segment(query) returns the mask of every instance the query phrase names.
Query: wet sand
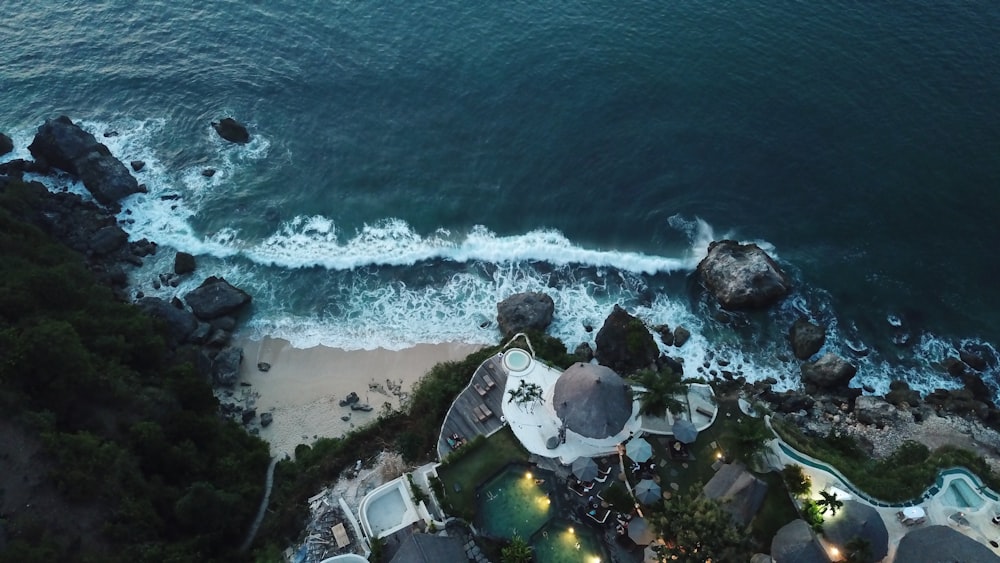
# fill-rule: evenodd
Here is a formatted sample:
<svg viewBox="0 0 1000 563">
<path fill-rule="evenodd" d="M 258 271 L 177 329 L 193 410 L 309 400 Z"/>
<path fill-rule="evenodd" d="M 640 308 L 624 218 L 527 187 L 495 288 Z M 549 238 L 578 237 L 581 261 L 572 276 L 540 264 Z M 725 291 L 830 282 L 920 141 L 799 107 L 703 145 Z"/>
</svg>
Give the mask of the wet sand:
<svg viewBox="0 0 1000 563">
<path fill-rule="evenodd" d="M 295 348 L 285 340 L 266 338 L 260 341 L 245 340 L 241 343 L 244 353 L 240 382 L 244 384 L 237 388 L 244 401 L 255 406 L 258 414 L 271 413 L 274 422 L 266 428 L 260 428 L 260 436 L 270 443 L 272 454 L 294 456 L 294 448 L 301 443 L 309 444 L 321 437 L 339 437 L 352 429 L 375 420 L 386 403 L 395 409 L 405 399 L 415 383 L 437 363 L 463 359 L 481 346 L 460 343 L 422 344 L 398 351 L 382 350 L 346 350 L 321 346 L 305 349 Z M 374 408 L 369 413 L 338 404 L 352 392 L 357 393 L 361 402 Z M 270 364 L 268 371 L 261 371 L 257 366 L 262 363 Z M 259 415 L 252 424 L 259 427 Z"/>
</svg>

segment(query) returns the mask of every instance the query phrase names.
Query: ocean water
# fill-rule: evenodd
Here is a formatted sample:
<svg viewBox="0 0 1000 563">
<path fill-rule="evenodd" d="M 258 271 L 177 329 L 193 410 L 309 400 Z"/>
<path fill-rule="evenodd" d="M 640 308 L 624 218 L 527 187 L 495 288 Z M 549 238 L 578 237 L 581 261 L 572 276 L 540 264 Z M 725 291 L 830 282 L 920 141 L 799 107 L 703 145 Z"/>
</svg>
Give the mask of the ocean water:
<svg viewBox="0 0 1000 563">
<path fill-rule="evenodd" d="M 752 380 L 775 376 L 785 388 L 797 385 L 798 363 L 788 360 L 787 328 L 800 314 L 831 326 L 826 349 L 850 357 L 861 367 L 857 381 L 884 393 L 891 378 L 905 378 L 921 390 L 956 386 L 937 364 L 960 347 L 994 355 L 1000 332 L 999 263 L 992 252 L 1000 236 L 1000 4 L 985 2 L 681 2 L 429 1 L 425 2 L 152 0 L 138 5 L 120 0 L 80 3 L 27 0 L 8 8 L 0 27 L 6 49 L 0 73 L 0 129 L 15 138 L 19 158 L 42 120 L 65 113 L 105 140 L 116 157 L 148 163 L 137 176 L 150 190 L 123 201 L 122 220 L 132 236 L 157 241 L 162 251 L 131 276 L 135 290 L 166 297 L 184 293 L 207 274 L 223 275 L 256 298 L 244 333 L 286 337 L 302 347 L 320 343 L 347 348 L 401 348 L 420 342 L 497 342 L 496 303 L 516 291 L 546 291 L 557 303 L 552 331 L 569 345 L 593 341 L 595 330 L 617 302 L 650 324 L 684 325 L 695 333 L 690 343 L 670 354 L 683 358 L 690 374 L 736 370 Z M 720 316 L 691 277 L 710 240 L 725 237 L 761 243 L 795 278 L 795 294 L 768 313 Z M 200 275 L 176 288 L 152 289 L 155 276 L 172 268 L 173 249 L 196 254 Z M 208 124 L 225 115 L 247 123 L 254 140 L 246 146 L 227 145 Z M 64 179 L 50 183 L 52 189 L 82 189 Z M 994 361 L 984 377 L 996 389 Z"/>
</svg>

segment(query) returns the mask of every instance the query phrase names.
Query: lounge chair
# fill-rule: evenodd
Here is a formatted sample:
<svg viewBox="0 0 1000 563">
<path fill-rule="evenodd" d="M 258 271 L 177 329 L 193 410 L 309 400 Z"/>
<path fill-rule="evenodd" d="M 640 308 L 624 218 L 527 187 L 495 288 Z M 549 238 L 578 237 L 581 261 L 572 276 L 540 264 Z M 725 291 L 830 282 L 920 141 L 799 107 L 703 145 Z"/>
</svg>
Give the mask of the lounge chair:
<svg viewBox="0 0 1000 563">
<path fill-rule="evenodd" d="M 485 396 L 488 391 L 488 390 L 483 388 L 479 383 L 474 383 L 474 387 L 479 395 L 481 396 Z"/>
<path fill-rule="evenodd" d="M 488 374 L 484 374 L 483 379 L 487 386 L 487 389 L 491 389 L 495 387 L 496 386 L 496 382 Z"/>
<path fill-rule="evenodd" d="M 697 413 L 698 413 L 710 418 L 714 416 L 713 412 L 700 406 L 699 406 L 695 409 Z"/>
<path fill-rule="evenodd" d="M 474 408 L 474 412 L 476 413 L 477 417 L 480 422 L 484 422 L 488 419 L 494 415 L 485 405 L 479 405 Z"/>
</svg>

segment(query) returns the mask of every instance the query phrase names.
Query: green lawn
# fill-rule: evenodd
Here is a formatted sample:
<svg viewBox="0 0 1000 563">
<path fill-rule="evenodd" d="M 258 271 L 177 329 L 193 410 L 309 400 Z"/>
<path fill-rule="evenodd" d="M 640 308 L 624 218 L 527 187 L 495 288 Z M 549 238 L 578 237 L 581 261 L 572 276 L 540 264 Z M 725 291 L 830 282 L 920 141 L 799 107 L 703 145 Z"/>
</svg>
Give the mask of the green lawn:
<svg viewBox="0 0 1000 563">
<path fill-rule="evenodd" d="M 476 440 L 464 447 L 469 449 L 463 453 L 460 450 L 451 455 L 438 470 L 438 474 L 444 486 L 446 510 L 456 515 L 471 521 L 475 512 L 475 488 L 509 462 L 528 462 L 528 453 L 521 445 L 508 426 L 499 431 L 489 438 Z"/>
</svg>

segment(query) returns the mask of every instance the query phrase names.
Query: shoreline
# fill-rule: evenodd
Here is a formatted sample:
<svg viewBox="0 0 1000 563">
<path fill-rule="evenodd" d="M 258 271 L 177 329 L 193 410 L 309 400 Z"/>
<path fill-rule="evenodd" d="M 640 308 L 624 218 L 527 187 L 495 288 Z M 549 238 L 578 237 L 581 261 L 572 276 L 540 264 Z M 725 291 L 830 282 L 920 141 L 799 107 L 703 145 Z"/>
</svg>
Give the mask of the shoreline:
<svg viewBox="0 0 1000 563">
<path fill-rule="evenodd" d="M 248 425 L 249 431 L 258 430 L 260 437 L 269 443 L 272 455 L 293 457 L 297 444 L 311 444 L 321 437 L 333 438 L 342 436 L 354 428 L 375 421 L 387 403 L 391 408 L 397 408 L 406 400 L 414 385 L 435 365 L 442 362 L 462 360 L 483 346 L 464 343 L 420 344 L 396 351 L 379 348 L 374 350 L 348 350 L 323 346 L 296 348 L 286 340 L 266 337 L 259 340 L 240 338 L 235 344 L 243 348 L 244 354 L 238 385 L 232 392 L 232 398 L 249 408 L 255 408 L 257 414 Z M 371 411 L 354 410 L 339 403 L 354 391 L 362 403 L 372 407 Z M 273 416 L 273 422 L 264 428 L 260 423 L 260 416 L 266 412 Z M 269 364 L 267 371 L 258 369 L 259 362 Z"/>
</svg>

